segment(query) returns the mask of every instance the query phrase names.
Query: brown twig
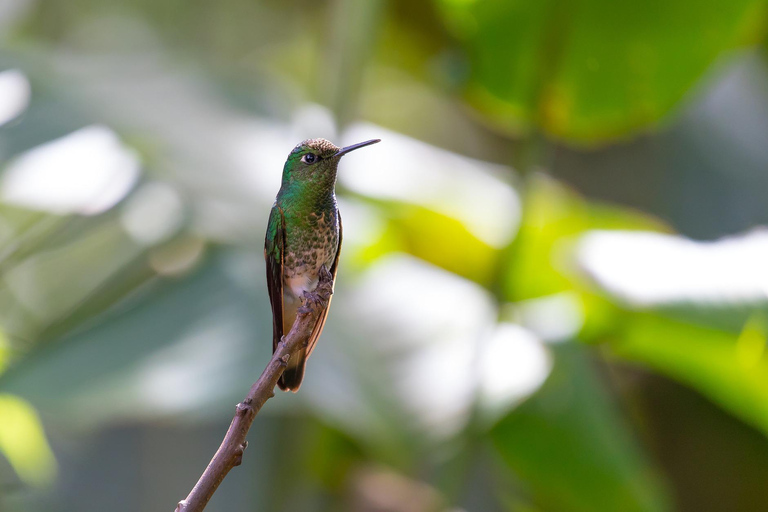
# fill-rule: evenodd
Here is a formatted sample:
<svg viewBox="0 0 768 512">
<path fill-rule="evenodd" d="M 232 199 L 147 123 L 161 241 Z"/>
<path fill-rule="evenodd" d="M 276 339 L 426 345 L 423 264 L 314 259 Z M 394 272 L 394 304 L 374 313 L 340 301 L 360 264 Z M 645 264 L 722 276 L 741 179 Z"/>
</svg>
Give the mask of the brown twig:
<svg viewBox="0 0 768 512">
<path fill-rule="evenodd" d="M 320 280 L 316 290 L 311 293 L 305 293 L 295 321 L 289 333 L 282 338 L 270 361 L 243 401 L 237 405 L 235 415 L 220 446 L 198 481 L 185 500 L 180 501 L 174 512 L 202 512 L 222 481 L 232 468 L 241 464 L 244 451 L 247 446 L 246 436 L 257 414 L 266 401 L 274 395 L 274 389 L 289 360 L 290 356 L 306 345 L 316 322 L 331 296 L 333 283 L 330 273 L 323 267 L 321 271 Z"/>
</svg>

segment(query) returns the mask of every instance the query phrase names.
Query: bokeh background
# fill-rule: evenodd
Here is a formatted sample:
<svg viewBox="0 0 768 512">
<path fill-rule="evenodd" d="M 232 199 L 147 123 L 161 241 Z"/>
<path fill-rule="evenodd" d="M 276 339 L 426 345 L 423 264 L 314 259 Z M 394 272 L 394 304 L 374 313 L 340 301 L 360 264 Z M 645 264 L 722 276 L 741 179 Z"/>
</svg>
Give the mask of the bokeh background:
<svg viewBox="0 0 768 512">
<path fill-rule="evenodd" d="M 243 465 L 232 471 L 208 507 L 210 511 L 517 512 L 765 511 L 768 507 L 768 230 L 768 99 L 765 2 L 752 0 L 422 0 L 217 0 L 0 0 L 0 511 L 169 511 L 187 494 L 219 444 L 237 404 L 270 357 L 271 325 L 262 254 L 263 234 L 286 155 L 303 138 L 324 137 L 342 145 L 376 137 L 383 143 L 350 155 L 341 163 L 338 192 L 346 233 L 332 313 L 299 394 L 278 394 L 256 419 Z"/>
</svg>

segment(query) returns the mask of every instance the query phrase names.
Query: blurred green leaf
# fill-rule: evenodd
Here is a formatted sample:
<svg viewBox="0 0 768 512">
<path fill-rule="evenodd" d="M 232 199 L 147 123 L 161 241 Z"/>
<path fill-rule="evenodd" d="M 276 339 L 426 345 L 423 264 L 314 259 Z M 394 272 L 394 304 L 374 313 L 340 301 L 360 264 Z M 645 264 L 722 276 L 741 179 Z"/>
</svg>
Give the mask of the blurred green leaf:
<svg viewBox="0 0 768 512">
<path fill-rule="evenodd" d="M 120 419 L 188 412 L 194 416 L 226 412 L 255 379 L 271 351 L 271 344 L 261 342 L 268 337 L 271 327 L 269 303 L 261 281 L 250 281 L 263 275 L 253 269 L 261 254 L 230 251 L 212 251 L 202 265 L 183 279 L 165 279 L 156 281 L 87 324 L 37 346 L 0 377 L 0 390 L 23 396 L 46 416 L 55 416 L 59 424 L 92 427 Z"/>
<path fill-rule="evenodd" d="M 510 253 L 504 288 L 505 299 L 516 301 L 540 297 L 577 288 L 587 289 L 576 271 L 565 256 L 568 243 L 574 241 L 577 235 L 589 229 L 630 229 L 664 231 L 668 230 L 660 222 L 647 215 L 624 208 L 590 203 L 554 180 L 541 176 L 536 176 L 530 182 L 524 206 L 522 225 Z"/>
<path fill-rule="evenodd" d="M 489 287 L 493 276 L 498 251 L 480 240 L 463 225 L 460 221 L 421 206 L 402 203 L 388 205 L 390 221 L 395 230 L 394 235 L 398 237 L 401 247 L 407 252 L 444 269 Z"/>
<path fill-rule="evenodd" d="M 4 332 L 0 330 L 0 374 L 3 373 L 10 363 L 10 353 L 11 349 L 10 344 Z"/>
<path fill-rule="evenodd" d="M 754 316 L 746 325 L 740 335 L 735 333 L 678 321 L 647 313 L 637 313 L 629 316 L 629 321 L 616 341 L 611 345 L 615 353 L 627 359 L 645 364 L 696 389 L 716 403 L 768 435 L 768 355 L 765 350 L 766 342 L 766 327 L 762 316 Z"/>
<path fill-rule="evenodd" d="M 463 43 L 469 58 L 470 76 L 465 88 L 467 98 L 486 118 L 503 131 L 517 133 L 538 124 L 549 133 L 573 142 L 588 143 L 608 140 L 645 127 L 667 114 L 718 57 L 725 51 L 755 40 L 762 30 L 764 3 L 756 0 L 654 1 L 637 3 L 591 0 L 579 2 L 558 1 L 510 1 L 437 0 L 447 24 Z"/>
<path fill-rule="evenodd" d="M 331 428 L 318 422 L 312 432 L 312 439 L 302 452 L 307 459 L 307 467 L 317 481 L 321 482 L 325 488 L 335 491 L 341 491 L 347 483 L 350 471 L 365 460 L 359 446 L 350 438 L 339 431 Z"/>
<path fill-rule="evenodd" d="M 502 421 L 491 433 L 492 439 L 506 464 L 530 486 L 536 501 L 544 510 L 573 512 L 658 511 L 670 510 L 667 499 L 652 468 L 644 457 L 594 371 L 583 347 L 569 344 L 555 347 L 556 360 L 553 372 L 541 390 Z"/>
<path fill-rule="evenodd" d="M 21 479 L 26 483 L 32 485 L 44 485 L 50 483 L 56 474 L 56 461 L 45 436 L 42 425 L 35 411 L 27 402 L 16 396 L 5 394 L 0 394 L 0 451 L 8 460 Z"/>
<path fill-rule="evenodd" d="M 98 223 L 86 232 L 77 237 L 72 233 L 66 243 L 48 250 L 48 247 L 37 247 L 37 251 L 14 267 L 5 272 L 4 279 L 16 292 L 23 304 L 41 318 L 49 320 L 69 312 L 96 290 L 113 275 L 139 255 L 143 249 L 129 238 L 121 228 L 117 220 Z"/>
</svg>

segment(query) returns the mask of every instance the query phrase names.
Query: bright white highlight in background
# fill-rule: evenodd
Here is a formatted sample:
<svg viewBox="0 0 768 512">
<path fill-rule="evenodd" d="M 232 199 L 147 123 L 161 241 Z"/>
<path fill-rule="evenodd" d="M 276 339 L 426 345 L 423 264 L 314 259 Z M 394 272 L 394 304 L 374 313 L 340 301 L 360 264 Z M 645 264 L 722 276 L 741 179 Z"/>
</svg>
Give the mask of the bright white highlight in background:
<svg viewBox="0 0 768 512">
<path fill-rule="evenodd" d="M 31 91 L 30 85 L 25 75 L 19 70 L 12 69 L 0 72 L 0 126 L 14 119 L 26 109 L 30 101 Z"/>
<path fill-rule="evenodd" d="M 642 306 L 689 301 L 707 301 L 716 303 L 765 301 L 768 297 L 768 231 L 762 230 L 712 242 L 697 242 L 680 236 L 647 232 L 617 231 L 593 231 L 584 235 L 579 243 L 577 257 L 580 265 L 605 289 L 630 303 Z"/>
<path fill-rule="evenodd" d="M 175 233 L 179 228 L 183 220 L 183 203 L 176 190 L 167 184 L 155 182 L 145 184 L 131 196 L 124 206 L 121 216 L 121 221 L 125 229 L 135 241 L 143 245 L 153 245 L 166 239 Z"/>
<path fill-rule="evenodd" d="M 313 371 L 307 375 L 306 395 L 318 411 L 367 435 L 388 422 L 386 418 L 377 418 L 382 412 L 360 389 L 376 389 L 387 396 L 387 404 L 397 404 L 399 414 L 410 422 L 409 426 L 436 440 L 449 438 L 464 427 L 473 411 L 475 400 L 480 395 L 485 421 L 494 421 L 536 390 L 546 378 L 551 368 L 549 353 L 543 343 L 530 331 L 514 324 L 496 325 L 496 305 L 486 290 L 474 283 L 408 255 L 394 254 L 377 260 L 354 289 L 338 295 L 335 311 L 329 322 L 331 328 L 322 348 L 313 354 Z M 333 338 L 334 321 L 348 325 L 357 321 L 355 335 L 348 339 Z M 339 382 L 340 376 L 355 375 L 353 380 Z M 342 368 L 344 364 L 363 364 L 362 373 L 357 366 Z"/>
<path fill-rule="evenodd" d="M 578 294 L 571 292 L 563 292 L 506 305 L 504 310 L 509 312 L 509 317 L 519 324 L 533 333 L 541 340 L 550 343 L 556 343 L 566 341 L 575 337 L 582 328 L 585 320 L 585 314 Z"/>
<path fill-rule="evenodd" d="M 344 145 L 379 137 L 383 142 L 350 154 L 342 159 L 341 168 L 346 165 L 355 166 L 348 172 L 340 172 L 339 179 L 350 189 L 368 196 L 402 201 L 425 206 L 460 221 L 476 236 L 489 245 L 499 248 L 507 244 L 514 235 L 520 220 L 521 208 L 517 194 L 511 186 L 498 177 L 511 172 L 509 168 L 472 159 L 449 152 L 374 125 L 357 125 L 344 134 Z"/>
<path fill-rule="evenodd" d="M 326 138 L 332 142 L 337 142 L 333 114 L 327 109 L 317 104 L 306 104 L 295 111 L 289 123 L 282 124 L 271 120 L 252 120 L 233 133 L 227 142 L 229 149 L 228 153 L 234 164 L 248 179 L 247 185 L 251 187 L 252 192 L 271 204 L 280 187 L 283 168 L 287 158 L 295 146 L 303 140 L 313 138 Z"/>
<path fill-rule="evenodd" d="M 550 372 L 553 364 L 549 353 L 542 342 L 529 331 L 518 325 L 509 323 L 501 323 L 486 342 L 480 355 L 479 378 L 481 402 L 487 418 L 493 421 L 501 417 L 515 404 L 534 392 L 543 384 Z"/>
<path fill-rule="evenodd" d="M 21 155 L 10 164 L 0 180 L 0 198 L 7 203 L 61 215 L 75 213 L 91 215 L 106 211 L 122 199 L 132 188 L 139 176 L 140 166 L 137 154 L 122 144 L 114 132 L 107 127 L 94 125 L 79 130 L 61 138 L 34 148 Z"/>
<path fill-rule="evenodd" d="M 378 261 L 368 272 L 353 298 L 355 313 L 359 318 L 376 319 L 368 322 L 367 328 L 372 329 L 373 336 L 367 338 L 374 343 L 374 359 L 382 362 L 388 370 L 386 378 L 401 404 L 418 427 L 438 437 L 448 437 L 463 427 L 468 416 L 476 388 L 475 362 L 479 342 L 490 333 L 489 327 L 495 318 L 493 302 L 487 292 L 476 284 L 410 256 L 394 255 Z"/>
</svg>

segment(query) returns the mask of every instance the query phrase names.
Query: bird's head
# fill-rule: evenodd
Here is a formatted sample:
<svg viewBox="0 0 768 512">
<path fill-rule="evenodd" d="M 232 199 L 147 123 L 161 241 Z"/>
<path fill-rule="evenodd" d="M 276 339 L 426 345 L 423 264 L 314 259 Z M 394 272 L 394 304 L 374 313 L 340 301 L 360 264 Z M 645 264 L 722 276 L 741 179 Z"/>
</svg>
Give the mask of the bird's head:
<svg viewBox="0 0 768 512">
<path fill-rule="evenodd" d="M 335 180 L 336 170 L 341 157 L 347 153 L 366 146 L 380 142 L 380 139 L 374 139 L 344 147 L 338 147 L 324 138 L 304 140 L 293 149 L 286 162 L 284 169 L 284 179 L 311 179 L 328 176 Z"/>
</svg>

